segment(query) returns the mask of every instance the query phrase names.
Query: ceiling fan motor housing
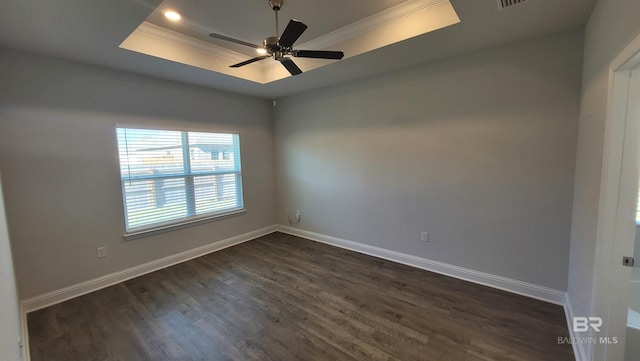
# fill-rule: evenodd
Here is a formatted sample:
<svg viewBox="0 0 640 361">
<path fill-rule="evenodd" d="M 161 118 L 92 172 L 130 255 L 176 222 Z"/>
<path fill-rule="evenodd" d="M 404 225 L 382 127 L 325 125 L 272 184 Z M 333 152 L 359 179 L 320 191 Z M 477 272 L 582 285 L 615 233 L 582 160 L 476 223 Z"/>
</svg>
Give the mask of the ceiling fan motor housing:
<svg viewBox="0 0 640 361">
<path fill-rule="evenodd" d="M 280 38 L 279 36 L 273 36 L 267 38 L 263 40 L 263 44 L 268 53 L 271 54 L 274 52 L 278 51 L 280 48 L 278 44 L 278 42 Z"/>
<path fill-rule="evenodd" d="M 306 50 L 294 50 L 293 45 L 303 33 L 307 29 L 307 25 L 295 19 L 291 19 L 280 36 L 276 35 L 264 39 L 262 46 L 236 39 L 220 34 L 213 33 L 208 35 L 214 38 L 235 43 L 257 49 L 263 55 L 235 64 L 229 66 L 233 68 L 238 68 L 247 65 L 272 57 L 283 65 L 291 75 L 297 75 L 302 73 L 302 71 L 289 56 L 295 57 L 338 60 L 343 58 L 344 53 L 340 51 Z M 269 4 L 275 12 L 276 34 L 280 34 L 279 28 L 278 13 L 283 4 L 284 0 L 267 0 Z"/>
</svg>

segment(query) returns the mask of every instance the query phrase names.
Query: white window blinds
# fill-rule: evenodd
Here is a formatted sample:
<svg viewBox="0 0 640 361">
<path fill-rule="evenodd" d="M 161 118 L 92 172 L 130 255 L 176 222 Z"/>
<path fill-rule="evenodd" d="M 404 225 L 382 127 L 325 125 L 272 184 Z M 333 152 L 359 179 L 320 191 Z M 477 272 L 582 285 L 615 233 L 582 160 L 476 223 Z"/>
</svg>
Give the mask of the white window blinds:
<svg viewBox="0 0 640 361">
<path fill-rule="evenodd" d="M 123 199 L 127 233 L 185 222 L 203 217 L 222 215 L 243 209 L 239 135 L 233 134 L 123 128 L 118 127 L 117 131 Z"/>
</svg>

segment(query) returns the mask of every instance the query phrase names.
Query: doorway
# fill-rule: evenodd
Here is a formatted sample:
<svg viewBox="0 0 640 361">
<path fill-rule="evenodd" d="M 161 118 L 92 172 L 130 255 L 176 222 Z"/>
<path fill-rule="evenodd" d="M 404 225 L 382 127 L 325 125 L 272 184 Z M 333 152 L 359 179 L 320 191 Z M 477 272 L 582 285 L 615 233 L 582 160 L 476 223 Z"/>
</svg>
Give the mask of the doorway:
<svg viewBox="0 0 640 361">
<path fill-rule="evenodd" d="M 612 62 L 609 75 L 609 101 L 607 113 L 602 180 L 598 225 L 598 233 L 594 299 L 594 315 L 601 319 L 602 329 L 594 334 L 594 360 L 631 361 L 640 360 L 640 268 L 640 244 L 636 247 L 639 181 L 640 169 L 640 37 L 638 37 Z"/>
</svg>

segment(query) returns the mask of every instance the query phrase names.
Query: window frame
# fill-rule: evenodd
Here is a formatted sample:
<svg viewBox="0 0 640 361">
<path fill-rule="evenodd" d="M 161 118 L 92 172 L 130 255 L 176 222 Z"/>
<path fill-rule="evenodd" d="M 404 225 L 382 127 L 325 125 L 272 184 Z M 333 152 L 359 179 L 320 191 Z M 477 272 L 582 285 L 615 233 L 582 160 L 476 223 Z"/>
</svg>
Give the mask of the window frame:
<svg viewBox="0 0 640 361">
<path fill-rule="evenodd" d="M 122 196 L 122 206 L 124 218 L 124 239 L 134 239 L 183 228 L 202 223 L 228 218 L 246 213 L 244 205 L 244 192 L 241 161 L 241 144 L 239 132 L 229 131 L 219 131 L 208 129 L 192 129 L 165 127 L 157 127 L 126 124 L 115 124 L 116 145 L 118 162 L 118 171 Z M 118 133 L 119 129 L 125 129 L 165 131 L 181 132 L 181 148 L 183 156 L 183 173 L 157 175 L 153 174 L 146 175 L 126 176 L 122 171 Z M 125 186 L 125 182 L 140 180 L 155 180 L 157 179 L 184 179 L 185 185 L 185 210 L 188 216 L 136 227 L 129 228 L 127 202 Z M 228 134 L 234 137 L 233 145 L 234 157 L 234 170 L 198 171 L 193 171 L 191 164 L 191 154 L 188 136 L 190 132 L 221 134 Z M 227 175 L 234 174 L 237 190 L 236 194 L 238 207 L 230 208 L 198 215 L 196 213 L 195 183 L 194 179 L 199 176 Z"/>
</svg>

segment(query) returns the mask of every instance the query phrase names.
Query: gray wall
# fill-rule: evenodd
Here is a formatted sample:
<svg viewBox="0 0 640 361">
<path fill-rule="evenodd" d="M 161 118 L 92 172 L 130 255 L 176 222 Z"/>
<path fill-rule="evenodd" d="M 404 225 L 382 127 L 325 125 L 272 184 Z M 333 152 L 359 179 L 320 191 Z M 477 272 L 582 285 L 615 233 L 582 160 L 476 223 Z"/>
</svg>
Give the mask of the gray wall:
<svg viewBox="0 0 640 361">
<path fill-rule="evenodd" d="M 0 359 L 7 361 L 18 361 L 21 357 L 18 342 L 20 335 L 20 325 L 18 299 L 13 264 L 11 248 L 7 227 L 3 196 L 0 183 L 0 306 Z"/>
<path fill-rule="evenodd" d="M 6 51 L 0 52 L 0 167 L 3 173 L 5 198 L 20 297 L 24 299 L 240 234 L 274 224 L 274 173 L 271 108 L 269 101 L 168 82 L 70 62 Z M 178 127 L 217 131 L 236 131 L 240 133 L 246 214 L 236 217 L 130 241 L 123 240 L 124 224 L 115 132 L 115 123 Z M 98 260 L 95 249 L 106 245 L 108 257 Z"/>
<path fill-rule="evenodd" d="M 582 95 L 580 111 L 572 226 L 568 293 L 575 316 L 593 316 L 593 291 L 598 213 L 602 168 L 606 113 L 608 97 L 608 65 L 640 32 L 640 23 L 637 18 L 640 13 L 640 0 L 600 0 L 596 6 L 587 24 L 585 31 L 584 67 L 582 83 Z"/>
<path fill-rule="evenodd" d="M 278 194 L 278 223 L 287 224 L 285 209 L 302 211 L 302 229 L 414 255 L 560 290 L 566 290 L 582 53 L 582 31 L 573 31 L 451 59 L 369 79 L 279 100 L 276 112 L 276 155 Z M 430 231 L 430 242 L 427 246 L 418 239 L 421 231 Z"/>
</svg>

